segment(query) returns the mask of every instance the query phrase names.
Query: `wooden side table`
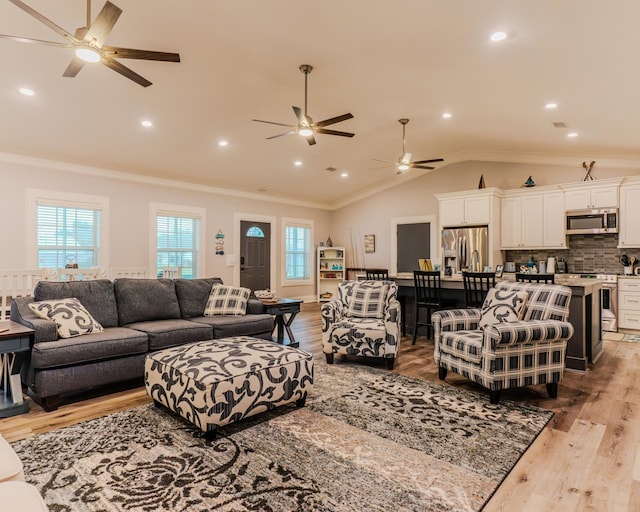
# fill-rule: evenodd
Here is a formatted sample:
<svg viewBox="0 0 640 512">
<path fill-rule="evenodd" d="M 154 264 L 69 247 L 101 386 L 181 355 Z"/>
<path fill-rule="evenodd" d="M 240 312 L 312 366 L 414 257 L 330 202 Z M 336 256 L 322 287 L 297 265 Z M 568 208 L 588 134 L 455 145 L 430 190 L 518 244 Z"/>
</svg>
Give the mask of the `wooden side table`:
<svg viewBox="0 0 640 512">
<path fill-rule="evenodd" d="M 272 300 L 263 300 L 265 313 L 270 314 L 275 316 L 274 321 L 274 330 L 277 330 L 277 342 L 294 348 L 299 348 L 299 343 L 295 341 L 294 335 L 291 330 L 291 325 L 295 317 L 300 311 L 301 305 L 304 301 L 296 299 L 281 298 Z M 287 333 L 289 340 L 285 343 L 284 335 L 285 329 Z"/>
<path fill-rule="evenodd" d="M 29 410 L 29 401 L 23 398 L 20 373 L 22 365 L 27 357 L 34 340 L 35 334 L 34 330 L 15 322 L 9 321 L 0 321 L 0 418 L 3 418 L 25 413 Z"/>
</svg>

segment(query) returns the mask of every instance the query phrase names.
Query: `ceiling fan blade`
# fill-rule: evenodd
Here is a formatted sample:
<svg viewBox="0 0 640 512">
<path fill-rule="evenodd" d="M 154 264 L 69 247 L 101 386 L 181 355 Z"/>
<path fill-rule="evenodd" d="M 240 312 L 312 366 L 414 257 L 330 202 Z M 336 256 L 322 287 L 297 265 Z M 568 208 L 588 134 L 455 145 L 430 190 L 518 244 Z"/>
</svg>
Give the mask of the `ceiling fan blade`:
<svg viewBox="0 0 640 512">
<path fill-rule="evenodd" d="M 407 152 L 402 157 L 401 155 L 399 162 L 397 163 L 410 164 L 411 162 L 412 154 Z"/>
<path fill-rule="evenodd" d="M 374 159 L 376 158 L 372 159 L 372 160 L 380 162 L 384 162 L 388 164 L 395 165 L 398 163 L 396 162 L 390 161 L 379 159 Z"/>
<path fill-rule="evenodd" d="M 102 49 L 104 52 L 108 53 L 110 57 L 119 58 L 135 59 L 159 61 L 180 62 L 180 55 L 176 53 L 143 50 L 117 47 L 103 46 Z"/>
<path fill-rule="evenodd" d="M 347 113 L 340 116 L 338 116 L 331 118 L 315 123 L 315 126 L 320 128 L 326 126 L 333 124 L 339 123 L 339 122 L 353 118 L 353 116 L 351 113 Z"/>
<path fill-rule="evenodd" d="M 292 128 L 297 128 L 297 126 L 293 125 L 275 122 L 267 121 L 266 120 L 252 119 L 252 121 L 270 124 Z"/>
<path fill-rule="evenodd" d="M 115 71 L 144 87 L 152 86 L 152 82 L 149 81 L 129 68 L 123 65 L 119 62 L 115 60 L 107 58 L 103 58 L 101 62 L 106 66 Z"/>
<path fill-rule="evenodd" d="M 434 167 L 421 165 L 417 165 L 413 164 L 409 166 L 412 168 L 423 169 L 427 169 L 432 170 L 436 168 Z"/>
<path fill-rule="evenodd" d="M 71 42 L 76 44 L 79 42 L 73 35 L 44 16 L 23 2 L 19 0 L 9 0 L 9 1 L 41 22 L 46 25 L 57 33 Z"/>
<path fill-rule="evenodd" d="M 309 135 L 311 136 L 305 137 L 309 145 L 315 145 L 316 143 L 316 141 L 314 135 Z"/>
<path fill-rule="evenodd" d="M 353 133 L 338 131 L 327 129 L 321 128 L 319 128 L 314 131 L 317 133 L 324 134 L 341 136 L 346 137 L 352 137 L 356 134 Z"/>
<path fill-rule="evenodd" d="M 299 107 L 293 106 L 292 108 L 298 120 L 299 125 L 306 125 L 309 123 L 308 122 L 301 108 Z"/>
<path fill-rule="evenodd" d="M 292 131 L 282 133 L 272 136 L 265 138 L 268 139 L 272 139 L 277 138 L 288 135 L 297 133 L 296 132 L 296 130 L 292 130 Z"/>
<path fill-rule="evenodd" d="M 99 47 L 101 47 L 112 30 L 122 12 L 120 8 L 108 1 L 107 1 L 89 28 L 89 29 L 84 38 L 85 41 L 90 42 L 95 40 L 95 44 Z"/>
<path fill-rule="evenodd" d="M 441 162 L 445 160 L 441 158 L 436 158 L 438 159 L 423 160 L 412 162 L 415 164 L 423 164 L 430 163 Z"/>
<path fill-rule="evenodd" d="M 63 77 L 75 77 L 84 66 L 86 62 L 78 57 L 74 56 L 63 74 Z"/>
<path fill-rule="evenodd" d="M 73 48 L 73 45 L 69 44 L 36 39 L 0 34 L 0 38 L 5 39 L 11 40 L 23 43 L 40 44 L 59 47 L 66 48 Z"/>
<path fill-rule="evenodd" d="M 394 166 L 390 165 L 384 165 L 386 166 L 381 166 L 373 168 L 368 168 L 368 170 L 375 170 L 384 169 L 388 169 Z"/>
</svg>

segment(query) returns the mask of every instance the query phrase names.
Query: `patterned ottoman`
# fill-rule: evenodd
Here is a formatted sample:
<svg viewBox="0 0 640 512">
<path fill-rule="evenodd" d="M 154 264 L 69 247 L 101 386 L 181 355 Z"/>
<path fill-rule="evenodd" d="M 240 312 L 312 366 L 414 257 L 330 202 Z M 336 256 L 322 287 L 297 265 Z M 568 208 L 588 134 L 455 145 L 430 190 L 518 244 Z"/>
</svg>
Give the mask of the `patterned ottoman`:
<svg viewBox="0 0 640 512">
<path fill-rule="evenodd" d="M 238 336 L 189 344 L 148 354 L 145 361 L 145 384 L 147 392 L 156 405 L 164 405 L 204 431 L 208 438 L 214 437 L 217 428 L 275 407 L 293 402 L 302 407 L 313 384 L 313 364 L 312 355 L 302 351 L 268 341 L 246 336 Z"/>
</svg>

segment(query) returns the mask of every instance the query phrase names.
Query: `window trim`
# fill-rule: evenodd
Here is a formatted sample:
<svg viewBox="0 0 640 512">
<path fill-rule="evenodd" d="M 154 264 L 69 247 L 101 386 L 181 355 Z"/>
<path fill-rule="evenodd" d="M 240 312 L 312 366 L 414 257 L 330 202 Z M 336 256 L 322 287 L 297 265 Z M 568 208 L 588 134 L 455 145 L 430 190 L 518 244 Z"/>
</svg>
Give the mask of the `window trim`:
<svg viewBox="0 0 640 512">
<path fill-rule="evenodd" d="M 207 253 L 206 244 L 206 210 L 203 208 L 181 205 L 151 202 L 149 210 L 150 214 L 149 219 L 149 258 L 148 263 L 149 275 L 156 275 L 153 269 L 156 269 L 157 261 L 157 215 L 163 215 L 168 216 L 197 218 L 200 223 L 199 229 L 198 270 L 197 275 L 192 277 L 195 278 L 206 276 L 206 257 Z"/>
<path fill-rule="evenodd" d="M 430 248 L 431 252 L 430 259 L 435 263 L 440 263 L 440 242 L 438 239 L 438 232 L 439 228 L 437 222 L 437 217 L 434 215 L 429 215 L 425 216 L 418 216 L 391 218 L 390 241 L 391 250 L 390 259 L 390 274 L 394 276 L 398 274 L 397 263 L 397 225 L 402 224 L 430 223 Z"/>
<path fill-rule="evenodd" d="M 313 285 L 315 282 L 315 253 L 313 244 L 314 236 L 314 220 L 297 218 L 283 217 L 281 233 L 282 237 L 282 251 L 281 274 L 281 287 L 308 285 Z M 309 278 L 305 279 L 286 279 L 286 231 L 287 227 L 300 227 L 310 229 L 309 248 Z"/>
<path fill-rule="evenodd" d="M 37 224 L 38 220 L 37 208 L 39 204 L 43 204 L 60 207 L 97 209 L 101 210 L 100 219 L 100 241 L 98 253 L 99 267 L 106 270 L 110 268 L 110 248 L 109 244 L 110 222 L 109 208 L 110 202 L 109 198 L 104 196 L 71 193 L 51 190 L 27 188 L 26 193 L 26 222 L 25 251 L 28 268 L 38 268 L 39 264 L 38 257 L 38 240 L 37 236 L 38 228 Z"/>
</svg>

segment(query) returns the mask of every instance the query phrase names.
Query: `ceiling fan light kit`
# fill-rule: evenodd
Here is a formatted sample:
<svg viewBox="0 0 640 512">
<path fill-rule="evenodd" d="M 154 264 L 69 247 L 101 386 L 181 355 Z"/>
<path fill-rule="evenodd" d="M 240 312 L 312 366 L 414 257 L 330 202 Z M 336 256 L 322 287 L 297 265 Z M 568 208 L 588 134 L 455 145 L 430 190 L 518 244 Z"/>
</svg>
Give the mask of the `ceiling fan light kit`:
<svg viewBox="0 0 640 512">
<path fill-rule="evenodd" d="M 39 44 L 74 49 L 74 56 L 62 76 L 72 78 L 76 76 L 83 67 L 85 62 L 95 63 L 100 62 L 107 67 L 144 87 L 148 86 L 153 83 L 141 76 L 115 59 L 123 58 L 173 62 L 180 62 L 180 54 L 105 46 L 104 43 L 123 11 L 108 0 L 91 24 L 91 0 L 87 0 L 87 26 L 78 28 L 73 35 L 20 0 L 8 0 L 12 3 L 51 29 L 68 42 L 62 43 L 0 34 L 0 38 L 8 39 L 18 42 Z"/>
<path fill-rule="evenodd" d="M 345 120 L 353 118 L 352 114 L 348 113 L 321 121 L 314 123 L 312 118 L 307 114 L 308 98 L 308 76 L 314 68 L 310 65 L 306 64 L 301 64 L 298 69 L 305 75 L 305 95 L 304 110 L 294 105 L 292 108 L 298 121 L 298 125 L 292 125 L 283 123 L 254 119 L 252 121 L 287 127 L 290 130 L 267 138 L 272 139 L 292 134 L 298 134 L 306 139 L 309 145 L 316 145 L 315 134 L 323 134 L 346 137 L 354 137 L 354 133 L 340 131 L 324 128 L 327 126 L 338 123 Z"/>
</svg>

